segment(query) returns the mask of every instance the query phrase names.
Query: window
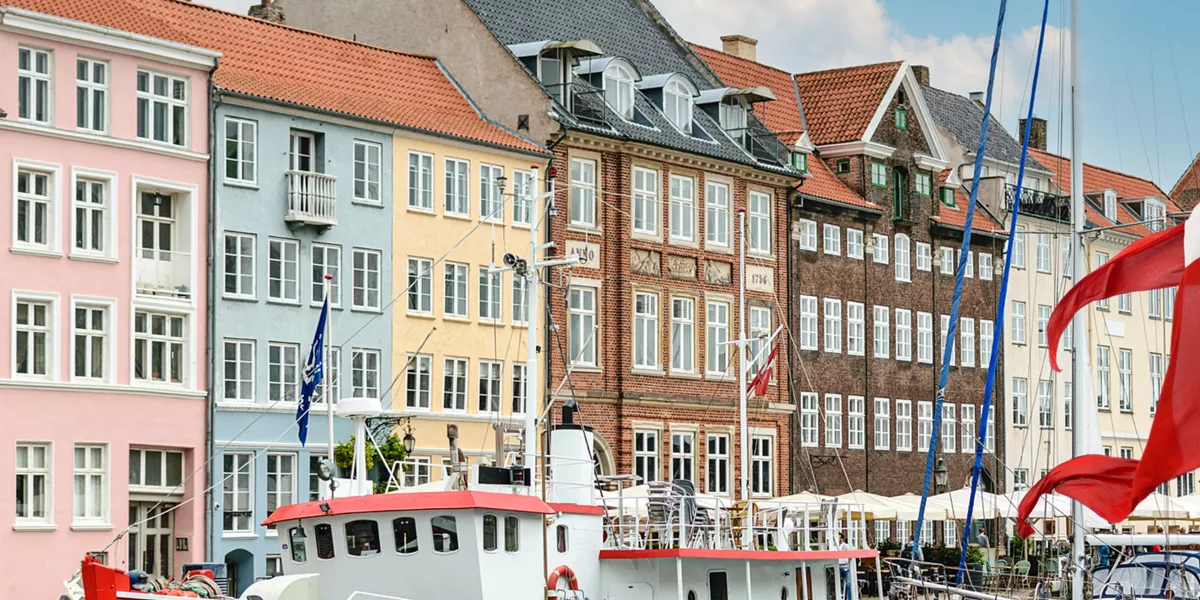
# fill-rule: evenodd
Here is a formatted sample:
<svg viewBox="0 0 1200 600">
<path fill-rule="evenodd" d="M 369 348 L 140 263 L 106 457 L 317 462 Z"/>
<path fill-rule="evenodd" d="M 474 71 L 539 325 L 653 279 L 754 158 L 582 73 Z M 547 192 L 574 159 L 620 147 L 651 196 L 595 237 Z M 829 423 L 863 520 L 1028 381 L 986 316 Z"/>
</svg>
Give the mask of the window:
<svg viewBox="0 0 1200 600">
<path fill-rule="evenodd" d="M 1174 308 L 1177 290 L 1176 286 L 1166 289 L 1164 300 L 1164 311 L 1165 319 L 1169 321 L 1173 320 Z"/>
<path fill-rule="evenodd" d="M 895 344 L 896 348 L 895 353 L 896 359 L 900 361 L 911 362 L 912 358 L 912 330 L 911 311 L 907 309 L 900 309 L 898 307 L 895 311 L 895 319 L 896 337 Z"/>
<path fill-rule="evenodd" d="M 528 319 L 527 282 L 524 276 L 514 273 L 513 277 L 512 294 L 512 321 L 514 325 L 528 325 Z"/>
<path fill-rule="evenodd" d="M 859 229 L 846 228 L 846 257 L 853 259 L 862 260 L 864 257 L 864 244 L 863 231 Z"/>
<path fill-rule="evenodd" d="M 874 449 L 879 450 L 890 450 L 890 400 L 886 398 L 874 398 Z"/>
<path fill-rule="evenodd" d="M 287 506 L 295 503 L 296 493 L 296 455 L 289 453 L 267 453 L 267 496 L 266 513 L 268 517 L 279 507 Z M 274 529 L 275 525 L 269 525 L 268 529 Z"/>
<path fill-rule="evenodd" d="M 1048 323 L 1051 313 L 1051 307 L 1047 305 L 1037 305 L 1037 312 L 1038 338 L 1038 346 L 1044 348 L 1048 346 L 1047 329 L 1048 331 Z"/>
<path fill-rule="evenodd" d="M 879 234 L 873 234 L 874 249 L 873 250 L 873 260 L 875 263 L 884 264 L 888 264 L 888 242 L 889 238 L 885 235 Z"/>
<path fill-rule="evenodd" d="M 772 237 L 771 200 L 769 195 L 751 190 L 748 195 L 749 252 L 768 256 L 772 250 Z M 814 225 L 812 250 L 815 250 L 815 223 Z"/>
<path fill-rule="evenodd" d="M 467 317 L 467 278 L 468 268 L 465 264 L 445 262 L 444 311 L 445 316 Z"/>
<path fill-rule="evenodd" d="M 107 470 L 106 447 L 102 445 L 75 445 L 73 459 L 73 522 L 91 522 L 104 523 L 108 520 L 107 503 Z"/>
<path fill-rule="evenodd" d="M 106 96 L 108 87 L 107 63 L 90 59 L 78 58 L 77 63 L 77 128 L 102 133 L 106 132 L 107 106 Z"/>
<path fill-rule="evenodd" d="M 968 318 L 960 318 L 961 367 L 974 367 L 976 350 L 975 343 L 975 323 L 974 319 Z"/>
<path fill-rule="evenodd" d="M 1023 490 L 1028 488 L 1028 469 L 1014 469 L 1013 473 L 1014 489 L 1017 490 Z"/>
<path fill-rule="evenodd" d="M 994 413 L 988 413 L 985 431 L 985 437 L 984 442 L 985 450 L 990 453 L 995 451 L 995 424 Z"/>
<path fill-rule="evenodd" d="M 768 359 L 769 351 L 765 344 L 765 339 L 771 332 L 771 309 L 763 306 L 751 306 L 748 310 L 748 333 L 750 337 L 750 341 L 747 346 L 747 352 L 751 362 L 747 367 L 750 375 L 755 375 Z"/>
<path fill-rule="evenodd" d="M 409 313 L 432 314 L 432 261 L 424 258 L 409 257 L 407 262 L 408 282 L 406 290 L 407 296 L 407 308 Z"/>
<path fill-rule="evenodd" d="M 823 253 L 829 255 L 840 256 L 841 252 L 840 234 L 841 230 L 839 226 L 835 224 L 824 224 L 823 229 L 824 233 L 823 238 Z"/>
<path fill-rule="evenodd" d="M 847 396 L 847 428 L 848 434 L 847 443 L 847 447 L 851 449 L 861 449 L 865 447 L 865 399 L 860 396 Z"/>
<path fill-rule="evenodd" d="M 485 552 L 495 552 L 498 548 L 498 539 L 499 535 L 498 528 L 498 520 L 496 516 L 491 514 L 485 514 L 483 517 L 483 524 L 482 547 Z"/>
<path fill-rule="evenodd" d="M 841 300 L 826 298 L 824 301 L 824 323 L 825 333 L 824 346 L 826 352 L 835 353 L 841 353 L 842 349 Z"/>
<path fill-rule="evenodd" d="M 135 380 L 142 382 L 167 383 L 177 384 L 184 383 L 185 347 L 185 316 L 137 310 L 134 317 L 135 334 L 134 339 L 134 354 Z"/>
<path fill-rule="evenodd" d="M 1147 291 L 1147 306 L 1148 316 L 1151 318 L 1158 319 L 1162 317 L 1161 310 L 1161 290 L 1157 289 Z"/>
<path fill-rule="evenodd" d="M 352 556 L 371 556 L 379 554 L 380 548 L 380 540 L 377 521 L 364 519 L 351 521 L 345 524 L 345 535 L 348 554 Z"/>
<path fill-rule="evenodd" d="M 245 340 L 225 339 L 224 344 L 224 399 L 228 401 L 241 401 L 250 402 L 254 400 L 254 352 L 255 342 L 251 340 Z"/>
<path fill-rule="evenodd" d="M 103 306 L 85 306 L 81 305 L 74 308 L 73 321 L 73 374 L 75 378 L 81 378 L 107 380 L 107 309 Z M 46 335 L 50 329 L 43 330 L 36 325 L 37 318 L 35 305 L 34 324 L 28 323 L 28 308 L 25 314 L 25 328 L 21 327 L 20 303 L 18 303 L 18 357 L 29 354 L 30 344 L 28 340 L 32 339 L 33 350 L 37 350 L 39 336 L 43 349 L 47 345 Z M 26 339 L 24 352 L 20 352 L 22 336 Z M 45 374 L 36 372 L 24 374 Z"/>
<path fill-rule="evenodd" d="M 319 559 L 326 560 L 333 559 L 335 555 L 332 530 L 332 526 L 327 523 L 317 524 L 315 528 L 317 551 L 317 555 Z"/>
<path fill-rule="evenodd" d="M 1117 221 L 1116 213 L 1117 201 L 1116 194 L 1114 190 L 1108 189 L 1103 192 L 1102 205 L 1104 217 L 1115 224 Z"/>
<path fill-rule="evenodd" d="M 415 519 L 410 517 L 401 517 L 393 520 L 393 531 L 396 548 L 396 552 L 400 554 L 413 554 L 418 552 L 418 540 Z"/>
<path fill-rule="evenodd" d="M 658 481 L 660 477 L 658 467 L 658 454 L 659 450 L 658 441 L 659 432 L 651 430 L 634 431 L 634 472 L 644 484 L 653 481 Z"/>
<path fill-rule="evenodd" d="M 234 182 L 252 184 L 256 183 L 257 141 L 257 125 L 255 121 L 231 117 L 225 117 L 225 180 Z"/>
<path fill-rule="evenodd" d="M 932 364 L 933 360 L 933 347 L 932 316 L 930 313 L 918 312 L 917 317 L 918 337 L 917 335 L 918 363 Z"/>
<path fill-rule="evenodd" d="M 1071 248 L 1071 237 L 1060 233 L 1060 270 L 1064 278 L 1071 278 L 1073 273 L 1073 262 Z"/>
<path fill-rule="evenodd" d="M 956 355 L 954 347 L 955 340 L 952 338 L 948 339 L 949 331 L 950 319 L 948 315 L 940 315 L 940 343 L 941 341 L 940 351 L 942 352 L 943 360 L 946 355 L 947 348 L 949 345 L 949 364 L 953 367 L 956 363 Z"/>
<path fill-rule="evenodd" d="M 808 392 L 801 392 L 801 435 L 802 445 L 806 447 L 817 447 L 818 443 L 818 422 L 819 418 L 818 407 L 818 397 L 816 393 Z"/>
<path fill-rule="evenodd" d="M 798 152 L 792 151 L 792 165 L 802 172 L 807 173 L 809 172 L 808 165 L 808 154 L 803 152 Z"/>
<path fill-rule="evenodd" d="M 431 470 L 430 457 L 426 456 L 414 456 L 406 460 L 409 464 L 405 466 L 404 483 L 404 487 L 411 487 L 424 484 L 430 482 L 430 472 Z"/>
<path fill-rule="evenodd" d="M 1027 380 L 1024 378 L 1013 378 L 1012 385 L 1012 394 L 1013 426 L 1027 426 Z"/>
<path fill-rule="evenodd" d="M 373 203 L 381 203 L 381 163 L 382 145 L 375 143 L 355 140 L 353 146 L 353 199 Z"/>
<path fill-rule="evenodd" d="M 1047 233 L 1036 233 L 1036 267 L 1038 272 L 1043 273 L 1050 273 L 1051 258 L 1050 257 L 1050 235 Z"/>
<path fill-rule="evenodd" d="M 1108 253 L 1098 252 L 1096 254 L 1095 264 L 1093 270 L 1098 269 L 1108 262 Z M 1106 298 L 1096 302 L 1097 309 L 1105 311 L 1109 310 L 1109 300 Z"/>
<path fill-rule="evenodd" d="M 253 453 L 227 452 L 223 454 L 222 502 L 223 518 L 222 530 L 227 533 L 248 532 L 252 531 L 253 501 Z"/>
<path fill-rule="evenodd" d="M 1013 243 L 1013 251 L 1011 263 L 1014 268 L 1025 269 L 1025 236 L 1026 230 L 1025 226 L 1018 225 L 1016 229 L 1016 234 Z"/>
<path fill-rule="evenodd" d="M 907 130 L 908 127 L 907 112 L 904 106 L 897 106 L 894 113 L 894 117 L 895 127 L 900 130 Z"/>
<path fill-rule="evenodd" d="M 299 242 L 295 240 L 270 239 L 269 246 L 268 299 L 285 302 L 299 302 L 299 284 L 298 280 L 299 262 Z"/>
<path fill-rule="evenodd" d="M 1165 204 L 1163 201 L 1157 198 L 1147 198 L 1143 203 L 1143 220 L 1147 221 L 1147 227 L 1156 232 L 1163 230 L 1166 226 L 1165 217 L 1166 217 Z"/>
<path fill-rule="evenodd" d="M 729 494 L 729 434 L 707 434 L 707 468 L 705 476 L 706 486 L 706 493 L 725 496 Z"/>
<path fill-rule="evenodd" d="M 816 251 L 817 247 L 817 231 L 816 222 L 802 219 L 798 220 L 799 230 L 799 244 L 800 250 L 809 251 Z"/>
<path fill-rule="evenodd" d="M 1119 450 L 1119 454 L 1121 458 L 1128 459 L 1133 459 L 1133 447 L 1121 447 Z"/>
<path fill-rule="evenodd" d="M 134 488 L 165 488 L 170 489 L 179 486 L 183 480 L 183 452 L 130 448 L 129 453 L 129 487 Z M 233 454 L 224 454 L 226 458 Z M 226 469 L 230 474 L 233 469 Z"/>
<path fill-rule="evenodd" d="M 857 356 L 863 356 L 865 352 L 865 306 L 861 303 L 847 301 L 846 306 L 847 330 L 846 350 L 848 355 Z"/>
<path fill-rule="evenodd" d="M 978 257 L 979 265 L 979 279 L 986 281 L 991 281 L 993 278 L 993 270 L 992 255 L 987 253 L 979 253 Z"/>
<path fill-rule="evenodd" d="M 501 272 L 489 272 L 489 267 L 482 265 L 479 269 L 479 317 L 481 321 L 499 322 L 501 318 Z"/>
<path fill-rule="evenodd" d="M 1195 493 L 1195 474 L 1190 472 L 1176 477 L 1176 485 L 1177 497 L 1189 496 Z"/>
<path fill-rule="evenodd" d="M 456 358 L 446 357 L 444 361 L 443 396 L 443 410 L 466 411 L 467 373 L 468 369 L 467 360 L 462 358 Z"/>
<path fill-rule="evenodd" d="M 1098 408 L 1102 410 L 1107 410 L 1110 406 L 1110 347 L 1100 346 L 1097 349 L 1097 357 L 1096 366 L 1097 372 L 1096 381 Z"/>
<path fill-rule="evenodd" d="M 1049 380 L 1039 380 L 1038 385 L 1038 407 L 1039 427 L 1043 429 L 1053 429 L 1054 425 L 1053 410 L 1053 382 Z"/>
<path fill-rule="evenodd" d="M 751 495 L 769 496 L 773 495 L 773 438 L 766 436 L 751 436 Z"/>
<path fill-rule="evenodd" d="M 1150 414 L 1155 415 L 1161 392 L 1163 371 L 1162 364 L 1162 355 L 1157 353 L 1149 353 L 1149 360 L 1150 386 L 1150 397 L 1151 401 L 1150 408 Z"/>
<path fill-rule="evenodd" d="M 707 305 L 706 334 L 706 374 L 723 377 L 728 375 L 730 362 L 728 340 L 729 342 L 729 304 L 724 302 L 717 302 L 709 301 Z"/>
<path fill-rule="evenodd" d="M 354 248 L 353 253 L 353 288 L 352 309 L 380 310 L 380 283 L 381 255 L 379 251 Z"/>
<path fill-rule="evenodd" d="M 968 251 L 967 255 L 967 259 L 964 264 L 964 278 L 973 278 L 974 264 L 974 256 L 972 251 Z M 956 256 L 956 263 L 962 258 L 960 250 Z"/>
<path fill-rule="evenodd" d="M 940 248 L 940 268 L 941 274 L 951 276 L 955 274 L 954 249 L 944 246 Z"/>
<path fill-rule="evenodd" d="M 877 520 L 875 522 L 875 538 L 877 543 L 892 539 L 891 532 L 891 521 Z"/>
<path fill-rule="evenodd" d="M 469 188 L 469 176 L 470 162 L 447 157 L 444 162 L 445 178 L 444 201 L 444 214 L 464 217 L 468 217 L 470 213 Z"/>
<path fill-rule="evenodd" d="M 730 247 L 729 235 L 730 227 L 730 210 L 729 187 L 722 183 L 706 182 L 705 194 L 706 208 L 706 218 L 705 227 L 707 244 L 720 247 Z"/>
<path fill-rule="evenodd" d="M 478 409 L 480 413 L 500 413 L 500 389 L 502 377 L 502 363 L 494 361 L 481 360 L 479 364 L 478 395 Z"/>
<path fill-rule="evenodd" d="M 954 453 L 956 450 L 957 438 L 956 423 L 956 405 L 951 403 L 944 403 L 942 408 L 943 416 L 941 427 L 942 441 L 942 453 Z"/>
<path fill-rule="evenodd" d="M 933 427 L 933 402 L 921 401 L 918 404 L 918 451 L 924 452 L 929 450 L 932 437 Z"/>
<path fill-rule="evenodd" d="M 800 296 L 800 346 L 802 350 L 818 350 L 818 331 L 817 298 L 813 296 Z"/>
<path fill-rule="evenodd" d="M 297 401 L 297 392 L 299 385 L 299 379 L 298 358 L 299 348 L 297 344 L 270 343 L 268 349 L 269 353 L 268 362 L 269 401 L 274 402 L 278 401 L 293 402 Z"/>
<path fill-rule="evenodd" d="M 255 298 L 255 253 L 256 239 L 254 235 L 225 232 L 224 238 L 224 294 L 228 297 Z"/>
<path fill-rule="evenodd" d="M 663 90 L 663 105 L 664 113 L 670 122 L 677 128 L 686 133 L 691 133 L 692 127 L 692 92 L 685 83 L 677 80 L 668 81 Z"/>
<path fill-rule="evenodd" d="M 187 79 L 139 70 L 137 74 L 137 138 L 183 146 L 187 145 L 188 111 L 188 100 Z"/>
<path fill-rule="evenodd" d="M 916 242 L 916 262 L 918 270 L 924 272 L 930 272 L 932 264 L 931 248 L 930 244 L 921 242 Z"/>
<path fill-rule="evenodd" d="M 107 217 L 107 184 L 103 181 L 80 178 L 75 181 L 74 223 L 75 243 L 73 248 L 81 254 L 104 255 L 109 252 L 106 246 L 105 226 L 109 223 Z"/>
<path fill-rule="evenodd" d="M 875 306 L 873 313 L 873 355 L 877 358 L 888 358 L 891 341 L 889 319 L 890 310 L 884 306 Z"/>
<path fill-rule="evenodd" d="M 994 321 L 981 319 L 979 322 L 979 334 L 980 346 L 979 350 L 981 366 L 990 365 L 992 354 L 992 348 L 994 336 Z"/>
<path fill-rule="evenodd" d="M 408 208 L 426 211 L 433 211 L 433 155 L 416 152 L 409 152 L 408 185 Z"/>
<path fill-rule="evenodd" d="M 911 282 L 910 247 L 910 241 L 907 235 L 897 233 L 895 241 L 895 275 L 897 281 L 907 282 Z"/>
<path fill-rule="evenodd" d="M 916 173 L 914 182 L 916 193 L 921 196 L 928 197 L 931 195 L 932 185 L 932 179 L 930 174 L 921 172 Z"/>
<path fill-rule="evenodd" d="M 1128 349 L 1118 349 L 1118 365 L 1120 390 L 1119 403 L 1119 409 L 1124 412 L 1128 412 L 1132 411 L 1132 352 Z"/>
<path fill-rule="evenodd" d="M 536 193 L 533 184 L 533 172 L 513 169 L 513 224 L 529 226 L 531 222 L 532 201 L 531 196 Z"/>
<path fill-rule="evenodd" d="M 635 296 L 634 323 L 634 368 L 654 369 L 658 368 L 659 362 L 658 338 L 659 334 L 658 317 L 658 295 L 644 292 L 636 292 Z"/>
<path fill-rule="evenodd" d="M 896 451 L 912 451 L 912 405 L 910 400 L 896 400 Z"/>
<path fill-rule="evenodd" d="M 1118 297 L 1118 311 L 1123 314 L 1131 314 L 1131 294 L 1120 294 Z"/>
<path fill-rule="evenodd" d="M 690 373 L 695 372 L 695 327 L 694 300 L 687 298 L 672 298 L 671 343 L 671 371 Z"/>
<path fill-rule="evenodd" d="M 694 434 L 690 432 L 671 432 L 671 481 L 682 479 L 695 482 L 694 468 Z"/>
<path fill-rule="evenodd" d="M 1026 344 L 1025 327 L 1025 303 L 1020 301 L 1013 301 L 1011 325 L 1012 331 L 1012 342 L 1016 344 Z"/>
<path fill-rule="evenodd" d="M 18 119 L 44 124 L 49 124 L 51 120 L 52 103 L 51 94 L 51 74 L 52 62 L 50 52 L 30 48 L 18 47 Z"/>
<path fill-rule="evenodd" d="M 406 407 L 416 409 L 426 410 L 430 409 L 432 356 L 424 354 L 409 354 L 407 359 L 406 374 Z"/>
<path fill-rule="evenodd" d="M 954 188 L 948 186 L 940 188 L 940 193 L 941 201 L 945 206 L 953 208 L 956 204 L 956 193 Z"/>
<path fill-rule="evenodd" d="M 53 494 L 51 474 L 52 470 L 52 459 L 51 446 L 46 443 L 18 443 L 16 447 L 15 487 L 16 509 L 16 519 L 18 523 L 27 522 L 37 522 L 48 523 L 52 522 L 51 510 Z"/>
<path fill-rule="evenodd" d="M 515 516 L 510 515 L 505 517 L 504 525 L 505 537 L 505 552 L 510 553 L 515 553 L 519 551 L 519 519 Z"/>
<path fill-rule="evenodd" d="M 964 453 L 973 453 L 975 449 L 976 406 L 972 404 L 963 404 L 960 408 L 961 442 L 961 451 Z"/>
<path fill-rule="evenodd" d="M 943 535 L 944 545 L 950 548 L 955 548 L 959 540 L 958 535 L 958 521 L 954 520 L 943 521 Z"/>
<path fill-rule="evenodd" d="M 632 120 L 634 111 L 634 76 L 630 69 L 620 64 L 613 64 L 604 70 L 603 81 L 605 101 L 625 120 Z"/>
<path fill-rule="evenodd" d="M 596 319 L 595 288 L 572 286 L 568 294 L 570 364 L 575 365 L 589 366 L 593 367 L 597 365 L 596 346 Z"/>
<path fill-rule="evenodd" d="M 887 168 L 884 164 L 872 161 L 870 167 L 872 185 L 879 187 L 886 187 L 888 182 L 888 177 Z"/>
<path fill-rule="evenodd" d="M 696 221 L 694 197 L 694 179 L 672 175 L 670 179 L 670 224 L 670 239 L 691 242 L 695 240 Z"/>
<path fill-rule="evenodd" d="M 842 444 L 843 427 L 842 426 L 842 398 L 840 394 L 825 394 L 824 400 L 825 404 L 825 447 L 832 448 L 840 448 Z"/>
<path fill-rule="evenodd" d="M 17 172 L 16 221 L 16 230 L 15 245 L 38 248 L 44 250 L 51 250 L 54 243 L 53 237 L 56 230 L 57 217 L 52 209 L 52 177 L 51 173 L 37 172 L 19 168 Z"/>
<path fill-rule="evenodd" d="M 659 178 L 659 172 L 634 166 L 633 173 L 633 209 L 632 226 L 634 232 L 653 236 L 658 235 L 658 229 L 660 221 L 659 214 L 658 186 Z"/>
<path fill-rule="evenodd" d="M 481 164 L 480 169 L 480 217 L 485 220 L 503 221 L 503 201 L 498 182 L 504 175 L 503 167 L 493 165 Z"/>
<path fill-rule="evenodd" d="M 850 159 L 839 159 L 836 164 L 836 171 L 838 174 L 849 173 L 851 166 Z"/>
<path fill-rule="evenodd" d="M 312 304 L 317 305 L 323 302 L 325 285 L 325 275 L 332 276 L 329 281 L 330 293 L 330 305 L 335 307 L 340 306 L 340 282 L 341 248 L 337 246 L 333 246 L 313 242 L 312 247 L 311 291 Z"/>
<path fill-rule="evenodd" d="M 380 367 L 380 355 L 378 350 L 369 350 L 355 347 L 352 351 L 352 384 L 351 397 L 360 398 L 379 398 Z"/>
<path fill-rule="evenodd" d="M 596 161 L 572 157 L 570 174 L 571 178 L 570 212 L 569 210 L 570 224 L 590 228 L 596 228 Z"/>
<path fill-rule="evenodd" d="M 722 101 L 719 105 L 719 112 L 718 117 L 721 127 L 732 137 L 740 143 L 744 143 L 747 129 L 747 123 L 746 108 L 735 98 L 728 102 Z M 796 153 L 792 152 L 792 157 L 793 167 L 796 160 Z"/>
<path fill-rule="evenodd" d="M 1072 382 L 1064 382 L 1063 404 L 1064 410 L 1064 426 L 1067 431 L 1071 430 L 1073 426 L 1073 386 Z"/>
</svg>

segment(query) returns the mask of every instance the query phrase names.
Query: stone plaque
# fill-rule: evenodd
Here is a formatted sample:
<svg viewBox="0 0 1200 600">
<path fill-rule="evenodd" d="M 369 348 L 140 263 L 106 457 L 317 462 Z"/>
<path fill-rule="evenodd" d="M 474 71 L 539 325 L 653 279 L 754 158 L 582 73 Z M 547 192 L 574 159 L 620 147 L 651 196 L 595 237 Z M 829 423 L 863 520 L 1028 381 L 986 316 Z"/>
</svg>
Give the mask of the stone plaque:
<svg viewBox="0 0 1200 600">
<path fill-rule="evenodd" d="M 746 280 L 746 289 L 769 293 L 773 292 L 774 288 L 774 271 L 772 268 L 759 265 L 747 265 Z"/>
<path fill-rule="evenodd" d="M 593 269 L 601 269 L 601 254 L 600 245 L 597 243 L 586 242 L 577 240 L 568 240 L 566 243 L 566 255 L 576 255 L 580 257 L 580 264 L 577 266 Z"/>
<path fill-rule="evenodd" d="M 661 253 L 653 251 L 638 249 L 631 249 L 631 268 L 632 272 L 637 274 L 659 276 L 661 275 Z"/>
<path fill-rule="evenodd" d="M 667 260 L 668 272 L 668 276 L 673 279 L 695 281 L 697 274 L 697 268 L 695 259 L 681 256 L 668 255 Z"/>
<path fill-rule="evenodd" d="M 707 260 L 705 264 L 705 282 L 714 285 L 731 285 L 731 263 L 711 260 Z"/>
</svg>

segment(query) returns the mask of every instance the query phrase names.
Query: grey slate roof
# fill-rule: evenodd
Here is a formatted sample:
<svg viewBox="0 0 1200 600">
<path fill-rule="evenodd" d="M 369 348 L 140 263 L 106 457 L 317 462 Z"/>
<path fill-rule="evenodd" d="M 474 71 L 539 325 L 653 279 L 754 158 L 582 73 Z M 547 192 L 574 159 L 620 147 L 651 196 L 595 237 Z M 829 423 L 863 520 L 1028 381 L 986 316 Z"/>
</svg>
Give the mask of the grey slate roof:
<svg viewBox="0 0 1200 600">
<path fill-rule="evenodd" d="M 700 90 L 711 89 L 712 74 L 698 71 L 686 58 L 691 49 L 677 43 L 669 26 L 655 22 L 637 4 L 638 0 L 464 0 L 502 45 L 509 45 L 544 40 L 564 41 L 584 39 L 597 43 L 607 56 L 618 56 L 631 62 L 644 77 L 667 73 L 680 73 L 687 76 Z M 674 128 L 654 103 L 639 91 L 635 93 L 635 108 L 641 117 L 641 123 L 627 122 L 610 110 L 604 110 L 604 123 L 579 119 L 556 104 L 558 116 L 572 128 L 607 136 L 641 142 L 746 165 L 799 178 L 801 174 L 785 161 L 758 160 L 725 134 L 717 122 L 697 106 L 693 106 L 693 135 L 688 135 Z M 599 109 L 599 94 L 582 94 L 594 98 L 585 101 Z M 589 87 L 577 78 L 573 83 L 577 90 Z"/>
<path fill-rule="evenodd" d="M 978 147 L 983 110 L 968 98 L 928 86 L 923 85 L 921 90 L 934 121 L 948 132 L 960 144 L 966 148 L 973 154 Z M 1008 133 L 993 116 L 992 116 L 988 128 L 988 137 L 985 149 L 985 157 L 1017 165 L 1019 165 L 1022 145 Z M 1039 169 L 1050 173 L 1050 170 L 1037 162 L 1033 157 L 1029 156 L 1026 163 L 1028 168 Z"/>
</svg>

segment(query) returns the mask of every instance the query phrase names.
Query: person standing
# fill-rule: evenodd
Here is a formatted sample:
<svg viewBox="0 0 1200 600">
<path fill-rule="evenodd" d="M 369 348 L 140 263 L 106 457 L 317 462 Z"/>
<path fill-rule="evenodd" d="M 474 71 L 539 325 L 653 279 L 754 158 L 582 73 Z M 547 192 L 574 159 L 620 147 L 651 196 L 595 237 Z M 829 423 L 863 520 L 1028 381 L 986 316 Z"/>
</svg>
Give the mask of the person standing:
<svg viewBox="0 0 1200 600">
<path fill-rule="evenodd" d="M 855 587 L 853 584 L 853 577 L 856 573 L 856 559 L 842 558 L 839 561 L 840 572 L 843 583 L 844 591 L 844 600 L 856 600 L 856 596 L 853 592 Z M 839 538 L 838 551 L 851 551 L 855 549 L 847 541 L 845 534 L 839 534 Z"/>
<path fill-rule="evenodd" d="M 981 549 L 986 549 L 990 547 L 990 540 L 987 535 L 984 527 L 980 526 L 977 537 L 977 541 L 978 545 Z"/>
</svg>

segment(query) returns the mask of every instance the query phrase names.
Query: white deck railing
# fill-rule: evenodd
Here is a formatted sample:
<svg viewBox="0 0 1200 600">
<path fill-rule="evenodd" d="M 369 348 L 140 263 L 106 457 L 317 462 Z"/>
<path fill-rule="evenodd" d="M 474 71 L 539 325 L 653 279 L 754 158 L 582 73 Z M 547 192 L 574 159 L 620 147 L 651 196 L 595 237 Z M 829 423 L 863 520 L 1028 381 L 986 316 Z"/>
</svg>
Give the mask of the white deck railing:
<svg viewBox="0 0 1200 600">
<path fill-rule="evenodd" d="M 135 255 L 134 263 L 136 292 L 141 295 L 164 296 L 178 298 L 190 298 L 192 294 L 190 287 L 193 266 L 190 253 L 151 249 L 139 249 Z"/>
<path fill-rule="evenodd" d="M 286 175 L 287 181 L 287 208 L 286 221 L 323 226 L 336 225 L 336 177 L 322 173 L 298 171 L 287 171 Z"/>
</svg>

